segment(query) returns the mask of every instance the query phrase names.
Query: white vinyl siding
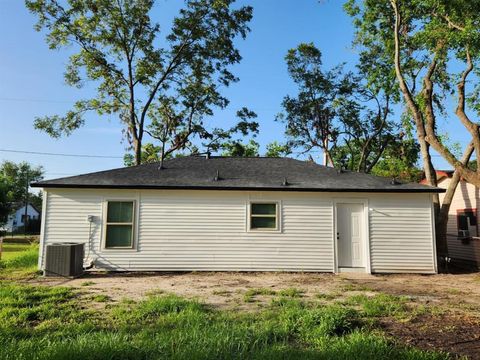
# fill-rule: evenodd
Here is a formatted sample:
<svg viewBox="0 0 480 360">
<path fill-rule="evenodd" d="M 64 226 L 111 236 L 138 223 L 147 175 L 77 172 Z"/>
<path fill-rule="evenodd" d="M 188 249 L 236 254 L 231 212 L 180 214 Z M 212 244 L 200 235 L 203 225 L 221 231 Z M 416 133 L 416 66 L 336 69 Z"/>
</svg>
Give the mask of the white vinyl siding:
<svg viewBox="0 0 480 360">
<path fill-rule="evenodd" d="M 371 264 L 372 272 L 383 273 L 435 273 L 435 267 L 431 198 L 431 194 L 394 194 L 387 196 L 376 196 L 371 198 L 369 206 L 370 220 L 369 226 L 370 230 Z"/>
<path fill-rule="evenodd" d="M 46 207 L 43 250 L 46 244 L 57 242 L 89 242 L 89 226 L 87 215 L 94 215 L 91 232 L 91 245 L 84 248 L 88 261 L 94 260 L 97 268 L 134 271 L 304 271 L 333 272 L 335 268 L 334 261 L 334 200 L 343 197 L 365 199 L 369 205 L 369 223 L 372 260 L 372 272 L 434 272 L 431 219 L 431 195 L 423 194 L 314 193 L 292 192 L 135 190 L 49 189 Z M 135 227 L 135 245 L 133 249 L 104 249 L 102 245 L 104 204 L 109 199 L 135 199 L 136 206 Z M 248 209 L 251 202 L 274 202 L 278 204 L 278 231 L 248 231 Z"/>
<path fill-rule="evenodd" d="M 97 190 L 51 189 L 47 214 L 46 243 L 61 241 L 87 242 L 89 228 L 86 215 L 94 215 L 96 219 L 92 229 L 92 249 L 89 260 L 95 259 L 98 267 L 117 270 L 223 270 L 266 271 L 270 270 L 285 271 L 316 271 L 333 272 L 332 211 L 332 200 L 301 193 L 270 193 L 222 191 L 176 191 L 146 190 L 142 191 L 114 190 L 103 191 Z M 135 249 L 102 249 L 100 240 L 102 236 L 102 202 L 109 198 L 117 198 L 121 193 L 125 198 L 136 196 L 138 203 L 138 236 Z M 276 232 L 247 232 L 247 208 L 250 201 L 273 202 L 281 203 L 281 230 Z M 66 217 L 65 212 L 72 214 Z"/>
</svg>

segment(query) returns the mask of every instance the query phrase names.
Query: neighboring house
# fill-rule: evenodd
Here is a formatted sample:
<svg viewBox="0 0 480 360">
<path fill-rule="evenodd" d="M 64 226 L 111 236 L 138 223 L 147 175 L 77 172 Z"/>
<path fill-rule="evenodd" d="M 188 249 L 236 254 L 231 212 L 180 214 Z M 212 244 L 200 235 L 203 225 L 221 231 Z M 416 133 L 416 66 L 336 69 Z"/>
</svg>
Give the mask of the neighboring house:
<svg viewBox="0 0 480 360">
<path fill-rule="evenodd" d="M 14 231 L 20 227 L 23 227 L 25 224 L 25 208 L 27 207 L 27 213 L 28 221 L 33 220 L 38 220 L 40 217 L 40 213 L 35 206 L 29 203 L 26 207 L 25 205 L 18 205 L 14 206 L 14 212 L 9 215 L 6 223 L 1 230 L 5 231 L 10 232 Z"/>
<path fill-rule="evenodd" d="M 288 158 L 260 158 L 191 157 L 166 160 L 162 169 L 155 163 L 39 182 L 31 186 L 44 188 L 43 213 L 39 265 L 43 269 L 46 245 L 61 242 L 85 242 L 85 263 L 93 262 L 97 268 L 124 271 L 299 271 L 332 272 L 350 271 L 384 273 L 433 273 L 437 272 L 433 215 L 432 194 L 443 190 L 415 183 L 401 184 L 393 180 L 360 173 L 348 172 Z"/>
<path fill-rule="evenodd" d="M 480 195 L 479 188 L 469 183 L 461 178 L 456 190 L 450 207 L 447 228 L 448 256 L 454 260 L 464 261 L 476 266 L 480 266 L 480 236 L 479 227 Z M 438 186 L 443 189 L 447 189 L 449 185 L 454 172 L 453 170 L 436 171 L 437 175 Z M 440 194 L 440 201 L 443 201 L 444 194 Z"/>
</svg>

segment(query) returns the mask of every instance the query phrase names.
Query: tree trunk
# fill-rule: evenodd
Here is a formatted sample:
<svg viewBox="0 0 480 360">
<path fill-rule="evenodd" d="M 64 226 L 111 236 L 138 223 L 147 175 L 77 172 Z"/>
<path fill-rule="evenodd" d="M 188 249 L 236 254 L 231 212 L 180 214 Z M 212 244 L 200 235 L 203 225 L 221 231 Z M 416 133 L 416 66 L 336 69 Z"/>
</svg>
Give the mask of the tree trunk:
<svg viewBox="0 0 480 360">
<path fill-rule="evenodd" d="M 142 151 L 141 146 L 141 140 L 137 139 L 134 139 L 133 143 L 135 155 L 135 165 L 141 165 L 142 161 L 141 160 Z"/>
<path fill-rule="evenodd" d="M 460 181 L 461 177 L 460 171 L 455 170 L 442 202 L 441 207 L 439 213 L 437 217 L 436 225 L 437 251 L 439 255 L 448 256 L 447 229 L 449 212 L 450 208 L 455 192 Z M 474 150 L 474 145 L 473 140 L 467 147 L 465 152 L 460 162 L 466 167 Z"/>
</svg>

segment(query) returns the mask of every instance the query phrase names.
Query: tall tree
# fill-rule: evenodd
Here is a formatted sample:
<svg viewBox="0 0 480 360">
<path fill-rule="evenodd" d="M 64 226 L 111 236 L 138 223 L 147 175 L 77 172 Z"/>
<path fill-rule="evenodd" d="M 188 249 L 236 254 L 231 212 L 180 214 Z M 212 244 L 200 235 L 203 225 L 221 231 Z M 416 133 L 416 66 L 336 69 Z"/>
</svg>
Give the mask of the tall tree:
<svg viewBox="0 0 480 360">
<path fill-rule="evenodd" d="M 12 205 L 10 197 L 12 185 L 7 180 L 0 172 L 0 226 L 5 224 L 7 221 L 12 208 Z"/>
<path fill-rule="evenodd" d="M 18 204 L 30 203 L 39 208 L 41 208 L 42 200 L 41 194 L 35 193 L 30 191 L 29 184 L 43 179 L 44 169 L 40 166 L 36 167 L 26 162 L 16 163 L 9 161 L 4 161 L 0 166 L 0 225 L 6 221 L 10 213 L 13 209 L 13 205 Z"/>
<path fill-rule="evenodd" d="M 285 123 L 287 136 L 292 147 L 301 148 L 305 153 L 317 148 L 324 153 L 327 164 L 334 166 L 344 166 L 356 171 L 371 172 L 387 148 L 400 141 L 400 134 L 395 134 L 399 127 L 391 118 L 392 94 L 373 83 L 364 83 L 359 75 L 344 72 L 341 65 L 325 72 L 322 68 L 321 52 L 312 44 L 300 44 L 297 48 L 289 50 L 286 59 L 289 74 L 299 89 L 297 95 L 285 97 L 282 104 L 284 111 L 277 119 Z M 359 67 L 360 75 L 363 68 Z"/>
<path fill-rule="evenodd" d="M 289 50 L 285 58 L 289 74 L 298 88 L 298 94 L 294 96 L 286 96 L 281 104 L 285 112 L 279 114 L 277 120 L 284 122 L 286 127 L 286 134 L 292 147 L 302 149 L 306 152 L 319 148 L 324 154 L 327 162 L 333 166 L 332 148 L 336 145 L 340 130 L 339 125 L 335 122 L 336 114 L 333 109 L 333 104 L 337 97 L 341 96 L 350 91 L 347 77 L 341 73 L 341 67 L 339 66 L 327 71 L 323 71 L 322 66 L 321 52 L 310 42 L 309 44 L 301 44 L 296 48 Z"/>
<path fill-rule="evenodd" d="M 72 109 L 64 116 L 57 115 L 41 117 L 35 120 L 35 126 L 54 137 L 67 135 L 84 124 L 85 112 L 93 111 L 100 115 L 107 114 L 117 114 L 124 127 L 124 135 L 133 148 L 136 165 L 141 163 L 142 144 L 146 133 L 167 128 L 176 149 L 182 148 L 192 136 L 205 131 L 204 118 L 213 114 L 214 108 L 225 108 L 229 100 L 220 93 L 221 89 L 238 80 L 228 68 L 242 59 L 234 43 L 236 37 L 245 38 L 249 31 L 248 24 L 252 17 L 252 8 L 248 6 L 232 9 L 234 0 L 186 0 L 184 7 L 174 19 L 170 32 L 165 38 L 160 38 L 160 25 L 151 20 L 150 13 L 162 10 L 154 7 L 155 0 L 69 0 L 65 2 L 54 0 L 26 0 L 26 6 L 38 19 L 36 30 L 45 30 L 47 43 L 52 50 L 71 46 L 75 51 L 66 67 L 65 78 L 68 85 L 81 88 L 86 81 L 92 81 L 96 86 L 96 94 L 90 99 L 77 101 Z"/>
<path fill-rule="evenodd" d="M 23 203 L 28 196 L 30 202 L 34 203 L 35 206 L 41 205 L 41 198 L 38 199 L 38 195 L 29 191 L 29 183 L 36 182 L 42 180 L 44 175 L 44 169 L 40 166 L 34 166 L 26 162 L 16 163 L 9 161 L 4 161 L 0 166 L 0 173 L 5 182 L 9 185 L 8 197 L 12 203 Z"/>
<path fill-rule="evenodd" d="M 424 170 L 428 183 L 434 187 L 438 184 L 430 153 L 431 147 L 442 156 L 458 173 L 450 184 L 447 194 L 452 195 L 461 176 L 474 185 L 480 186 L 480 171 L 469 167 L 468 162 L 473 152 L 477 155 L 477 162 L 480 162 L 480 140 L 478 124 L 472 117 L 480 110 L 478 98 L 479 85 L 476 64 L 480 57 L 480 19 L 478 15 L 480 8 L 480 0 L 417 0 L 413 1 L 395 0 L 371 1 L 349 0 L 344 7 L 353 18 L 356 29 L 355 44 L 361 49 L 361 57 L 377 61 L 384 65 L 381 69 L 371 68 L 369 73 L 371 77 L 384 76 L 385 72 L 394 73 L 396 78 L 396 85 L 401 93 L 409 115 L 413 119 L 417 139 L 420 146 Z M 447 96 L 456 96 L 456 105 L 452 114 L 471 136 L 471 143 L 465 147 L 462 157 L 458 156 L 443 138 L 439 120 L 445 117 L 448 112 L 445 107 Z M 451 196 L 445 196 L 441 208 L 437 198 L 435 207 L 437 215 L 437 248 L 441 256 L 447 254 L 446 237 L 446 221 L 451 200 Z"/>
</svg>

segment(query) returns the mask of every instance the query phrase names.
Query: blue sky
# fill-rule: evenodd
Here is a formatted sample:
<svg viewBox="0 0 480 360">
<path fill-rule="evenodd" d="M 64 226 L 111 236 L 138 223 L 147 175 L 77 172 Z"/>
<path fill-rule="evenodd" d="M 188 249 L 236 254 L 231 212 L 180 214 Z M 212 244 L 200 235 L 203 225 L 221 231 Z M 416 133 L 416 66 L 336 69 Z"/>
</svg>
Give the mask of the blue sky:
<svg viewBox="0 0 480 360">
<path fill-rule="evenodd" d="M 44 36 L 33 29 L 35 19 L 25 8 L 22 0 L 0 0 L 0 128 L 0 149 L 9 149 L 42 152 L 102 155 L 118 157 L 109 159 L 59 157 L 0 152 L 0 160 L 27 161 L 37 165 L 44 165 L 47 179 L 123 166 L 122 158 L 127 144 L 122 141 L 121 126 L 114 116 L 99 117 L 93 114 L 86 116 L 86 126 L 66 138 L 54 139 L 32 127 L 35 116 L 66 113 L 76 99 L 89 97 L 93 92 L 92 87 L 79 90 L 67 87 L 63 80 L 63 72 L 68 56 L 73 50 L 50 51 L 44 41 Z M 252 30 L 245 41 L 239 40 L 237 44 L 244 60 L 232 69 L 241 81 L 233 85 L 224 92 L 231 102 L 227 109 L 217 112 L 209 122 L 214 125 L 230 124 L 237 109 L 245 105 L 257 113 L 260 126 L 260 134 L 257 139 L 263 147 L 273 140 L 283 141 L 283 126 L 274 120 L 284 96 L 295 91 L 287 73 L 284 58 L 286 51 L 302 42 L 313 42 L 322 50 L 325 67 L 330 67 L 341 62 L 355 63 L 356 55 L 350 44 L 353 36 L 351 21 L 342 11 L 343 0 L 252 0 L 237 2 L 254 6 L 254 18 L 250 26 Z M 159 0 L 157 8 L 152 17 L 158 20 L 165 30 L 183 2 L 178 0 Z M 450 124 L 445 124 L 453 139 L 464 143 L 466 138 L 463 130 Z M 434 157 L 436 164 L 440 167 L 447 167 L 439 157 Z M 320 154 L 315 152 L 314 156 L 320 161 Z"/>
</svg>

